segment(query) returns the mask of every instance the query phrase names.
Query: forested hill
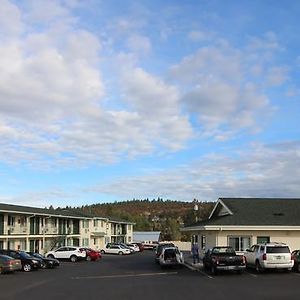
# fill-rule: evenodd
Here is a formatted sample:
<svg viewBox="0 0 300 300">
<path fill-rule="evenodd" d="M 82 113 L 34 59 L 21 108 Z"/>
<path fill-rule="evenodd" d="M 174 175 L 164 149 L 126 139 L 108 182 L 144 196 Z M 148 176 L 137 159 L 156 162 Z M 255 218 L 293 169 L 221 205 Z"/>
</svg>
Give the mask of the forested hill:
<svg viewBox="0 0 300 300">
<path fill-rule="evenodd" d="M 135 222 L 134 231 L 161 231 L 164 239 L 174 240 L 175 239 L 186 239 L 187 237 L 180 234 L 180 227 L 182 227 L 193 223 L 197 220 L 207 219 L 215 203 L 213 202 L 200 202 L 195 200 L 190 202 L 166 200 L 160 198 L 152 200 L 144 199 L 136 199 L 120 202 L 109 203 L 88 205 L 76 208 L 74 208 L 94 215 L 119 219 Z M 199 210 L 195 210 L 195 204 L 198 209 Z"/>
</svg>

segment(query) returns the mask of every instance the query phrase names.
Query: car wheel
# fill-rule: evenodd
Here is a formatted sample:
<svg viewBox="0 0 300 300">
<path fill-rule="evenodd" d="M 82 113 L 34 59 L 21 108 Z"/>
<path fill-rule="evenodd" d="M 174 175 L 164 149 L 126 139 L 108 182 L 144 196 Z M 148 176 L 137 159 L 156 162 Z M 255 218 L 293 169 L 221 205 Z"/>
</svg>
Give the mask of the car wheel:
<svg viewBox="0 0 300 300">
<path fill-rule="evenodd" d="M 2 267 L 0 267 L 0 274 L 2 274 Z"/>
<path fill-rule="evenodd" d="M 77 256 L 73 255 L 70 257 L 70 261 L 72 262 L 76 262 L 77 260 Z"/>
<path fill-rule="evenodd" d="M 30 272 L 32 268 L 30 264 L 24 264 L 23 267 L 23 271 L 28 272 Z"/>
<path fill-rule="evenodd" d="M 300 264 L 298 263 L 296 268 L 297 272 L 299 272 L 300 274 Z"/>
<path fill-rule="evenodd" d="M 101 254 L 105 254 L 105 251 L 103 250 L 100 251 Z"/>
<path fill-rule="evenodd" d="M 119 250 L 118 255 L 123 255 L 123 253 L 124 252 L 120 251 Z"/>
<path fill-rule="evenodd" d="M 256 261 L 255 265 L 255 269 L 257 273 L 263 272 L 262 271 L 262 269 L 260 264 L 259 261 Z"/>
<path fill-rule="evenodd" d="M 55 258 L 54 255 L 50 254 L 46 257 L 49 258 L 54 259 Z"/>
<path fill-rule="evenodd" d="M 44 269 L 48 268 L 47 267 L 47 265 L 44 261 L 42 264 L 41 262 L 41 267 Z"/>
<path fill-rule="evenodd" d="M 91 261 L 91 257 L 90 256 L 86 256 L 86 261 Z"/>
</svg>

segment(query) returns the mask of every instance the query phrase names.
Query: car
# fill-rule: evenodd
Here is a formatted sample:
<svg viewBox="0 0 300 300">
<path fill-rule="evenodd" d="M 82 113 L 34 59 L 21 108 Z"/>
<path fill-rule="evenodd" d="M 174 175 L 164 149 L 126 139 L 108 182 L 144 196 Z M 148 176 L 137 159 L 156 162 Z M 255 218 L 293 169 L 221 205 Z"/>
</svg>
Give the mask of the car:
<svg viewBox="0 0 300 300">
<path fill-rule="evenodd" d="M 246 259 L 246 263 L 247 267 L 254 267 L 257 272 L 261 272 L 267 269 L 279 269 L 290 270 L 293 268 L 294 262 L 289 248 L 287 244 L 282 243 L 278 243 L 274 242 L 275 243 L 270 243 L 256 244 L 254 245 L 244 253 Z"/>
<path fill-rule="evenodd" d="M 58 267 L 60 264 L 59 260 L 58 260 L 54 258 L 48 258 L 38 253 L 34 252 L 28 252 L 26 253 L 33 257 L 39 259 L 43 261 L 42 268 L 49 268 L 51 269 L 55 267 Z"/>
<path fill-rule="evenodd" d="M 162 242 L 158 244 L 157 245 L 155 249 L 155 262 L 158 263 L 159 263 L 159 258 L 162 252 L 163 248 L 168 247 L 175 247 L 175 244 L 170 242 Z"/>
<path fill-rule="evenodd" d="M 0 255 L 0 274 L 11 272 L 18 270 L 22 270 L 22 266 L 21 261 L 20 259 L 15 259 L 9 256 L 5 255 Z"/>
<path fill-rule="evenodd" d="M 139 247 L 140 251 L 140 252 L 144 251 L 144 247 L 143 243 L 138 242 L 134 242 L 134 244 L 135 244 Z"/>
<path fill-rule="evenodd" d="M 296 272 L 300 272 L 300 250 L 294 250 L 291 255 L 292 255 L 292 258 L 294 262 L 293 270 L 298 271 Z"/>
<path fill-rule="evenodd" d="M 72 261 L 70 262 L 75 262 L 79 260 L 83 260 L 86 259 L 86 251 L 81 247 L 68 246 L 64 246 L 48 252 L 44 255 L 48 258 L 65 259 Z"/>
<path fill-rule="evenodd" d="M 131 250 L 128 248 L 126 248 L 118 244 L 115 244 L 109 243 L 105 245 L 105 247 L 100 250 L 101 254 L 111 254 L 126 255 L 131 254 Z"/>
<path fill-rule="evenodd" d="M 86 247 L 82 248 L 86 253 L 86 260 L 89 261 L 96 261 L 100 259 L 102 258 L 100 257 L 102 257 L 100 252 L 96 250 L 89 248 L 84 248 Z"/>
<path fill-rule="evenodd" d="M 29 272 L 33 270 L 36 270 L 42 267 L 41 265 L 41 261 L 38 259 L 34 258 L 29 255 L 24 251 L 15 250 L 5 249 L 1 249 L 0 252 L 0 254 L 6 255 L 11 257 L 17 259 L 21 260 L 22 270 L 25 272 Z"/>
<path fill-rule="evenodd" d="M 181 266 L 184 264 L 184 260 L 183 255 L 177 247 L 171 247 L 167 246 L 162 248 L 162 251 L 159 257 L 159 263 L 161 267 L 172 266 Z"/>
<path fill-rule="evenodd" d="M 224 246 L 217 246 L 207 250 L 203 258 L 203 266 L 206 271 L 210 271 L 213 275 L 217 275 L 218 271 L 236 271 L 240 274 L 246 267 L 246 263 L 244 255 L 237 255 L 235 251 L 232 247 Z"/>
<path fill-rule="evenodd" d="M 140 249 L 138 245 L 134 243 L 127 243 L 126 245 L 130 248 L 135 252 L 140 252 Z"/>
</svg>

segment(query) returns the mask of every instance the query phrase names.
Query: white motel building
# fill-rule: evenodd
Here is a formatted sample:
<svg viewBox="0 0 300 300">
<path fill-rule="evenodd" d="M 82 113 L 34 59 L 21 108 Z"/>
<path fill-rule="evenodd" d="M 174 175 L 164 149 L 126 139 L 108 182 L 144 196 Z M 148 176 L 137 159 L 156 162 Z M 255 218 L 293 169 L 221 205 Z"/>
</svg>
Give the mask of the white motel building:
<svg viewBox="0 0 300 300">
<path fill-rule="evenodd" d="M 51 249 L 60 246 L 79 246 L 99 249 L 109 242 L 132 242 L 133 230 L 134 223 L 103 217 L 93 216 L 77 211 L 63 209 L 59 210 L 38 208 L 0 203 L 0 249 L 10 249 L 32 251 L 38 251 L 41 253 L 45 253 Z"/>
</svg>

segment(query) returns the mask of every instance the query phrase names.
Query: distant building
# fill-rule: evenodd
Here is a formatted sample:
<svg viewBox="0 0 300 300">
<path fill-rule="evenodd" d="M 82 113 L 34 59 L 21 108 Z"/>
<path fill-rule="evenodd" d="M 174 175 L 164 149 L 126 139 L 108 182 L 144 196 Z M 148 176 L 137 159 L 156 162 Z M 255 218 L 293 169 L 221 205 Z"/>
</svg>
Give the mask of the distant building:
<svg viewBox="0 0 300 300">
<path fill-rule="evenodd" d="M 140 242 L 144 244 L 146 248 L 147 246 L 151 247 L 155 246 L 160 240 L 160 236 L 161 232 L 159 231 L 146 231 L 148 232 L 142 231 L 134 231 L 133 234 L 133 241 L 136 242 Z"/>
</svg>

